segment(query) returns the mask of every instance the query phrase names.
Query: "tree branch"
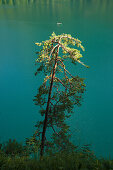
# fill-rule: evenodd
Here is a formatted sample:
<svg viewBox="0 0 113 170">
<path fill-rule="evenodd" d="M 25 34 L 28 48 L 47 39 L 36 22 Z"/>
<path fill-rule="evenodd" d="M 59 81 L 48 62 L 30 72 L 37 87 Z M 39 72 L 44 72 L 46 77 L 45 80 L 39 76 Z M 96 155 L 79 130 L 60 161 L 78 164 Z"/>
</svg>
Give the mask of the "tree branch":
<svg viewBox="0 0 113 170">
<path fill-rule="evenodd" d="M 65 70 L 65 66 L 63 62 L 59 59 L 56 61 L 60 61 L 63 66 L 64 70 L 73 78 L 75 77 L 73 76 L 72 75 L 66 68 Z"/>
<path fill-rule="evenodd" d="M 59 136 L 59 135 L 55 130 L 52 124 L 51 125 L 51 126 L 53 130 L 55 133 L 56 134 Z"/>
<path fill-rule="evenodd" d="M 55 49 L 60 45 L 58 43 L 57 45 L 53 47 L 50 53 L 49 57 L 49 59 Z"/>
<path fill-rule="evenodd" d="M 48 77 L 47 75 L 44 81 L 45 84 L 49 78 L 52 77 L 52 72 Z"/>
<path fill-rule="evenodd" d="M 69 88 L 65 86 L 65 84 L 58 78 L 56 77 L 53 79 L 57 79 L 66 89 Z"/>
<path fill-rule="evenodd" d="M 76 61 L 77 62 L 83 65 L 88 68 L 89 66 L 86 65 L 75 57 L 76 56 L 72 55 L 71 51 L 68 50 L 64 45 L 60 43 L 60 47 L 61 47 L 71 55 Z"/>
</svg>

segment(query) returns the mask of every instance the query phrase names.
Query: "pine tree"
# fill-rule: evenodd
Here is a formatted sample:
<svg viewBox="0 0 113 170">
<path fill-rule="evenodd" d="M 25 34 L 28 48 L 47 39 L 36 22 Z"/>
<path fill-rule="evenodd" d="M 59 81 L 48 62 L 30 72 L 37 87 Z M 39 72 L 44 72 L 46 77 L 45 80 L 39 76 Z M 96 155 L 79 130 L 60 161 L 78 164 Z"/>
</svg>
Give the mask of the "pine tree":
<svg viewBox="0 0 113 170">
<path fill-rule="evenodd" d="M 82 96 L 85 89 L 84 79 L 77 76 L 72 75 L 66 68 L 67 61 L 69 66 L 72 62 L 74 64 L 79 63 L 87 67 L 84 63 L 79 60 L 82 56 L 81 52 L 77 49 L 79 48 L 84 51 L 84 47 L 81 45 L 81 41 L 75 38 L 68 34 L 56 35 L 53 33 L 49 40 L 43 41 L 35 44 L 42 47 L 39 52 L 36 52 L 38 55 L 36 62 L 39 66 L 35 74 L 36 75 L 41 72 L 42 72 L 44 76 L 44 80 L 42 84 L 39 88 L 34 100 L 36 105 L 40 105 L 40 114 L 45 117 L 43 121 L 38 121 L 36 125 L 37 130 L 34 135 L 40 142 L 40 156 L 42 157 L 44 152 L 50 151 L 52 152 L 70 150 L 74 148 L 74 145 L 70 141 L 71 133 L 70 135 L 69 127 L 66 123 L 65 120 L 70 117 L 73 112 L 73 109 L 75 105 L 81 106 Z M 78 48 L 73 48 L 74 45 Z M 48 129 L 49 135 L 47 132 Z"/>
</svg>

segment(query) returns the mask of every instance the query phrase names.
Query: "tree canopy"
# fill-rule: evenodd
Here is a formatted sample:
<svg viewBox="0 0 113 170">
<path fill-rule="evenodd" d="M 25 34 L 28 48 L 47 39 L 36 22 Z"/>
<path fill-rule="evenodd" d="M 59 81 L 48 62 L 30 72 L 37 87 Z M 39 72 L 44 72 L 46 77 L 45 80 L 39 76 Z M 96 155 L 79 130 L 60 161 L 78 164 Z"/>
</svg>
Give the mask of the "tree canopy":
<svg viewBox="0 0 113 170">
<path fill-rule="evenodd" d="M 42 71 L 44 75 L 44 80 L 42 84 L 38 89 L 38 92 L 34 100 L 36 105 L 40 105 L 40 114 L 45 117 L 43 121 L 38 121 L 36 125 L 37 129 L 34 135 L 40 142 L 40 156 L 43 156 L 44 150 L 53 152 L 57 151 L 73 149 L 74 145 L 70 142 L 70 138 L 71 134 L 69 132 L 69 127 L 66 123 L 65 120 L 70 117 L 73 111 L 74 106 L 76 105 L 80 106 L 82 99 L 82 95 L 85 89 L 84 79 L 79 77 L 80 76 L 75 76 L 66 69 L 65 63 L 69 58 L 68 64 L 74 63 L 73 64 L 79 63 L 88 68 L 88 66 L 83 63 L 80 59 L 82 58 L 81 50 L 84 51 L 84 47 L 82 45 L 80 40 L 73 37 L 69 34 L 62 34 L 57 36 L 54 32 L 49 40 L 43 41 L 40 43 L 34 43 L 40 47 L 40 51 L 36 52 L 39 55 L 36 61 L 38 65 L 38 68 L 35 74 L 36 75 Z M 50 139 L 46 139 L 49 137 L 46 132 L 48 129 Z M 78 48 L 73 48 L 74 45 Z"/>
</svg>

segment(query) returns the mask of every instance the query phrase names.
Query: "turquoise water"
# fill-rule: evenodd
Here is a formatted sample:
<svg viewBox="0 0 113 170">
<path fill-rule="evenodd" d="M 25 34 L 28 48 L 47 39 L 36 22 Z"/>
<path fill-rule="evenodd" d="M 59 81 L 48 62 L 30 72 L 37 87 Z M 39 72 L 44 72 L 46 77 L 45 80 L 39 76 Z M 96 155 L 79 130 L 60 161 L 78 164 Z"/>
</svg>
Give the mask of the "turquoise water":
<svg viewBox="0 0 113 170">
<path fill-rule="evenodd" d="M 34 64 L 36 59 L 35 50 L 36 50 L 35 43 L 47 39 L 53 31 L 57 34 L 64 33 L 69 33 L 81 40 L 86 50 L 83 54 L 84 58 L 81 60 L 91 67 L 88 69 L 78 64 L 76 67 L 72 67 L 70 71 L 74 74 L 86 78 L 85 82 L 87 86 L 85 95 L 84 96 L 84 100 L 81 107 L 75 107 L 75 113 L 68 122 L 71 126 L 73 134 L 73 140 L 78 144 L 91 144 L 93 149 L 98 156 L 110 157 L 113 158 L 113 79 L 113 0 L 72 0 L 74 1 L 68 0 L 53 0 L 17 1 L 13 1 L 9 0 L 10 4 L 5 3 L 9 1 L 0 1 L 0 77 L 0 141 L 5 141 L 10 138 L 15 138 L 20 141 L 24 141 L 28 137 L 32 135 L 35 123 L 40 119 L 38 112 L 39 108 L 33 104 L 34 95 L 36 95 L 37 89 L 43 79 L 42 77 L 35 77 L 34 74 L 36 69 Z M 57 25 L 57 22 L 62 22 L 62 25 Z"/>
</svg>

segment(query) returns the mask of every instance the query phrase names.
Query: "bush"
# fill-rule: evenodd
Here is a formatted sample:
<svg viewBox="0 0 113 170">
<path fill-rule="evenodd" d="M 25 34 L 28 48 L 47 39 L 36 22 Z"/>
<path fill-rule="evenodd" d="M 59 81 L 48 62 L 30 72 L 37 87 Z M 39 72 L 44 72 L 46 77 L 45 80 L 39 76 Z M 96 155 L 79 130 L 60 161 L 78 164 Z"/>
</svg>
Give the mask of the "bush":
<svg viewBox="0 0 113 170">
<path fill-rule="evenodd" d="M 2 145 L 1 150 L 6 154 L 12 156 L 19 155 L 23 155 L 25 150 L 22 144 L 18 143 L 15 139 L 13 140 L 9 139 L 9 141 L 8 141 Z"/>
<path fill-rule="evenodd" d="M 113 161 L 111 160 L 106 160 L 102 159 L 98 160 L 94 154 L 89 150 L 85 150 L 85 151 L 82 150 L 70 152 L 61 151 L 63 152 L 58 152 L 50 156 L 49 155 L 43 156 L 41 160 L 32 159 L 26 155 L 23 154 L 24 149 L 21 148 L 16 141 L 13 140 L 11 143 L 10 139 L 5 145 L 3 145 L 1 150 L 0 151 L 0 169 L 3 170 L 98 170 L 96 169 L 103 170 L 109 170 L 113 169 Z M 11 149 L 10 147 L 11 145 Z"/>
</svg>

